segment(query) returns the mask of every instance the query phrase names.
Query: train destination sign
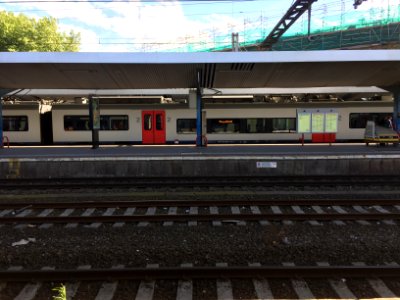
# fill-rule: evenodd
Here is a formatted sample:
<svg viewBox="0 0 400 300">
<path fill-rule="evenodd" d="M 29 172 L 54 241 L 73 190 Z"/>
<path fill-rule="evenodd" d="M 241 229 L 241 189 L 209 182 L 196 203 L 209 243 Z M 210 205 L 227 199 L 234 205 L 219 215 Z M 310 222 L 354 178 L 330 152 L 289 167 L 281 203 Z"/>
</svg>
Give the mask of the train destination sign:
<svg viewBox="0 0 400 300">
<path fill-rule="evenodd" d="M 319 109 L 297 109 L 297 133 L 336 133 L 338 129 L 338 114 L 335 110 L 331 109 L 327 110 Z"/>
</svg>

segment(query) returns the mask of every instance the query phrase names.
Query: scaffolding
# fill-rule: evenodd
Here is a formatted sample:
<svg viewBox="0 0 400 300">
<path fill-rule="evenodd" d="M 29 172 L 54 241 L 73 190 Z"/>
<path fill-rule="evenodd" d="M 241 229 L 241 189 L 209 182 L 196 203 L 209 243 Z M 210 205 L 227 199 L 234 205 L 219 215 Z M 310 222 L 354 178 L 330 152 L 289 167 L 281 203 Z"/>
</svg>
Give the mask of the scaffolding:
<svg viewBox="0 0 400 300">
<path fill-rule="evenodd" d="M 328 3 L 330 2 L 317 1 L 313 4 L 310 35 L 308 31 L 309 27 L 307 13 L 300 17 L 270 49 L 277 51 L 318 50 L 337 49 L 375 46 L 379 47 L 388 44 L 399 44 L 400 36 L 399 32 L 400 16 L 400 0 L 369 0 L 355 10 L 353 6 L 354 1 L 342 0 Z M 277 23 L 277 19 L 269 19 L 264 13 L 252 19 L 248 17 L 244 19 L 241 28 L 237 25 L 227 24 L 226 30 L 219 28 L 206 29 L 192 35 L 183 37 L 175 43 L 171 40 L 165 45 L 154 45 L 150 51 L 175 52 L 199 52 L 232 51 L 232 33 L 238 33 L 238 51 L 260 50 L 263 42 Z"/>
<path fill-rule="evenodd" d="M 400 22 L 383 25 L 359 28 L 330 32 L 316 33 L 310 36 L 284 37 L 272 47 L 273 50 L 280 51 L 318 50 L 341 49 L 363 48 L 363 46 L 388 45 L 400 42 Z"/>
</svg>

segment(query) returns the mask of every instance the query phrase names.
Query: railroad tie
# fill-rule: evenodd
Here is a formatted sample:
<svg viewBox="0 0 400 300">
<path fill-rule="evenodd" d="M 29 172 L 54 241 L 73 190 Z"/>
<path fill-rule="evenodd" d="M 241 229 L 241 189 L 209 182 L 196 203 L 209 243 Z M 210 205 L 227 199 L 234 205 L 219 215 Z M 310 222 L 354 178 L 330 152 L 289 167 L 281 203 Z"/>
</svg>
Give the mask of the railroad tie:
<svg viewBox="0 0 400 300">
<path fill-rule="evenodd" d="M 292 285 L 294 290 L 300 299 L 316 299 L 312 292 L 308 286 L 306 281 L 302 279 L 292 279 L 291 282 Z M 290 262 L 285 262 L 281 265 L 289 267 L 294 267 L 295 265 L 294 263 Z"/>
<path fill-rule="evenodd" d="M 75 210 L 76 209 L 69 208 L 67 209 L 65 209 L 60 215 L 60 217 L 66 217 L 72 214 Z M 71 226 L 69 225 L 73 223 L 69 223 L 65 225 L 65 228 L 71 228 L 68 226 Z"/>
<path fill-rule="evenodd" d="M 395 299 L 397 298 L 395 294 L 391 291 L 381 279 L 377 278 L 367 278 L 367 281 L 379 296 L 381 298 L 388 298 Z M 353 265 L 358 266 L 365 266 L 367 265 L 363 262 L 354 262 Z"/>
<path fill-rule="evenodd" d="M 382 207 L 383 206 L 376 205 L 372 207 L 374 208 L 374 209 L 381 213 L 388 213 L 390 212 Z M 396 225 L 396 223 L 392 220 L 383 220 L 382 222 L 387 225 Z"/>
<path fill-rule="evenodd" d="M 111 282 L 103 282 L 103 283 L 97 294 L 95 298 L 95 300 L 112 300 L 117 289 L 118 283 L 118 281 L 115 281 Z M 115 265 L 117 266 L 112 266 L 112 269 L 119 269 L 124 268 L 124 265 Z"/>
<path fill-rule="evenodd" d="M 231 280 L 227 279 L 217 279 L 217 299 L 220 300 L 230 300 L 234 299 L 233 297 L 233 293 Z M 216 266 L 219 267 L 226 267 L 229 265 L 226 263 L 216 263 Z"/>
<path fill-rule="evenodd" d="M 130 207 L 126 209 L 123 215 L 126 216 L 130 216 L 134 215 L 136 208 L 134 207 Z M 117 222 L 113 224 L 113 227 L 116 228 L 123 227 L 125 224 L 125 222 Z"/>
<path fill-rule="evenodd" d="M 105 212 L 101 215 L 104 216 L 112 216 L 114 213 L 116 209 L 117 208 L 107 208 Z M 92 228 L 96 229 L 100 227 L 102 223 L 98 222 L 94 222 L 96 223 L 93 223 L 87 226 L 87 228 Z"/>
<path fill-rule="evenodd" d="M 146 212 L 147 217 L 148 216 L 153 215 L 155 215 L 156 211 L 156 207 L 149 207 Z M 137 226 L 140 227 L 145 227 L 149 225 L 149 222 L 141 221 L 143 222 L 139 222 Z"/>
<path fill-rule="evenodd" d="M 193 284 L 192 280 L 186 279 L 188 280 L 179 280 L 177 290 L 177 295 L 176 300 L 192 300 L 193 296 Z M 189 263 L 187 264 L 181 264 L 181 267 L 184 268 L 189 268 L 193 267 L 193 264 Z"/>
<path fill-rule="evenodd" d="M 40 282 L 36 282 L 34 283 L 30 283 L 26 284 L 22 290 L 20 292 L 14 299 L 15 300 L 31 300 L 35 298 L 38 291 L 42 285 L 42 283 Z M 52 267 L 43 267 L 42 270 L 53 270 L 56 268 Z"/>
<path fill-rule="evenodd" d="M 330 285 L 335 292 L 340 298 L 345 299 L 356 299 L 358 298 L 354 295 L 345 282 L 345 279 L 328 279 Z M 325 266 L 323 267 L 329 266 L 329 263 L 325 262 L 318 262 L 317 265 L 320 266 Z"/>
<path fill-rule="evenodd" d="M 258 215 L 256 214 L 261 214 L 261 210 L 260 210 L 259 206 L 251 206 L 250 208 L 252 213 Z M 270 225 L 272 224 L 268 221 L 264 220 L 260 220 L 259 223 L 260 225 L 265 226 Z"/>
<path fill-rule="evenodd" d="M 81 216 L 85 217 L 88 216 L 92 215 L 95 210 L 95 208 L 89 208 L 87 209 L 83 212 Z M 69 223 L 64 227 L 67 228 L 76 228 L 78 225 L 78 223 Z"/>
<path fill-rule="evenodd" d="M 212 215 L 218 215 L 219 213 L 218 207 L 214 206 L 210 206 L 212 207 L 209 207 L 210 213 Z M 221 221 L 212 221 L 212 225 L 215 226 L 220 226 L 222 225 Z"/>
<path fill-rule="evenodd" d="M 369 212 L 361 206 L 357 205 L 352 207 L 359 213 L 363 214 L 367 214 Z M 358 220 L 356 221 L 358 224 L 365 225 L 371 225 L 371 223 L 365 220 Z"/>
<path fill-rule="evenodd" d="M 189 212 L 190 215 L 198 215 L 198 207 L 190 207 Z M 188 226 L 197 226 L 197 221 L 189 221 L 188 224 Z"/>
<path fill-rule="evenodd" d="M 30 213 L 31 215 L 32 210 L 30 209 L 26 209 L 20 212 L 20 213 L 16 215 L 16 218 L 21 217 L 25 217 L 29 215 Z M 22 229 L 28 227 L 28 224 L 19 224 L 14 227 L 17 229 Z"/>
<path fill-rule="evenodd" d="M 282 214 L 282 210 L 277 206 L 271 206 L 271 209 L 274 214 Z M 294 223 L 293 221 L 289 220 L 284 220 L 283 223 L 285 225 L 293 225 Z"/>
<path fill-rule="evenodd" d="M 267 280 L 263 278 L 256 278 L 258 279 L 253 279 L 253 283 L 256 294 L 258 299 L 274 299 L 268 280 Z M 249 266 L 252 267 L 259 267 L 262 265 L 259 263 L 250 263 Z"/>
<path fill-rule="evenodd" d="M 144 280 L 146 281 L 141 281 L 137 292 L 135 300 L 152 300 L 153 298 L 155 287 L 155 280 Z M 160 266 L 157 264 L 150 264 L 146 266 L 149 268 L 157 268 Z"/>
<path fill-rule="evenodd" d="M 168 214 L 169 215 L 177 215 L 177 209 L 179 208 L 175 207 L 169 207 Z M 171 226 L 173 225 L 173 221 L 165 221 L 163 224 L 163 226 Z"/>
<path fill-rule="evenodd" d="M 291 206 L 293 210 L 296 214 L 303 214 L 301 215 L 305 214 L 305 213 L 301 207 L 299 206 Z M 312 220 L 308 221 L 308 223 L 314 226 L 319 226 L 323 225 L 319 222 L 315 220 Z"/>
<path fill-rule="evenodd" d="M 240 208 L 237 206 L 231 206 L 231 213 L 234 215 L 240 215 L 241 213 Z M 246 224 L 246 222 L 244 221 L 238 221 L 237 224 L 239 226 L 245 226 Z"/>
<path fill-rule="evenodd" d="M 55 209 L 46 209 L 44 210 L 37 216 L 41 217 L 45 217 L 51 214 L 54 210 Z M 38 228 L 43 229 L 47 229 L 53 226 L 53 223 L 45 223 L 41 224 Z"/>
<path fill-rule="evenodd" d="M 79 280 L 78 282 L 70 283 L 67 282 L 65 286 L 66 286 L 66 290 L 67 300 L 72 300 L 75 296 L 77 291 L 78 291 L 80 284 Z M 76 268 L 79 270 L 87 270 L 91 269 L 91 266 L 89 265 L 83 265 Z"/>
</svg>

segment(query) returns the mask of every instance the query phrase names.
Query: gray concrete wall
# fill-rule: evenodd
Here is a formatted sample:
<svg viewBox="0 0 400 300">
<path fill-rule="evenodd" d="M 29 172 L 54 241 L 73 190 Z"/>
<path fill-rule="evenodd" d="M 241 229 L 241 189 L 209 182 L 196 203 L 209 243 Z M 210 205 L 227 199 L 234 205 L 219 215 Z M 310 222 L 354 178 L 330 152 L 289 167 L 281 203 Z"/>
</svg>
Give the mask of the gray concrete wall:
<svg viewBox="0 0 400 300">
<path fill-rule="evenodd" d="M 351 175 L 355 176 L 372 175 L 392 175 L 396 176 L 400 175 L 400 159 L 388 157 L 336 157 L 280 158 L 205 158 L 188 157 L 164 158 L 156 157 L 139 159 L 117 158 L 110 158 L 94 159 L 90 158 L 34 159 L 0 159 L 0 179 L 13 179 L 17 178 L 32 179 L 59 178 L 145 177 L 204 177 L 221 176 L 225 177 L 236 176 L 299 176 L 334 175 Z"/>
</svg>

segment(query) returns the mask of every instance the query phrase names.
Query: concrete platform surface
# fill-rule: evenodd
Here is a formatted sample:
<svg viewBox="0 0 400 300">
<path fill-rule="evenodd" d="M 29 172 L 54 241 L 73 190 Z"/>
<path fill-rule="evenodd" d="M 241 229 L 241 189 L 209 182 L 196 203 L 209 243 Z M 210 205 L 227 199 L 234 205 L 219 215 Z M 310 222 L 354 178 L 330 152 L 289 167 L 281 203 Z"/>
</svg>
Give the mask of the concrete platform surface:
<svg viewBox="0 0 400 300">
<path fill-rule="evenodd" d="M 0 149 L 0 179 L 88 178 L 153 177 L 188 177 L 279 176 L 375 176 L 379 175 L 400 176 L 400 147 L 387 146 L 383 147 L 369 146 L 362 144 L 307 144 L 303 146 L 299 145 L 213 145 L 206 147 L 184 146 L 180 145 L 156 146 L 102 146 L 97 149 L 93 149 L 89 146 L 31 147 L 14 147 Z"/>
</svg>

